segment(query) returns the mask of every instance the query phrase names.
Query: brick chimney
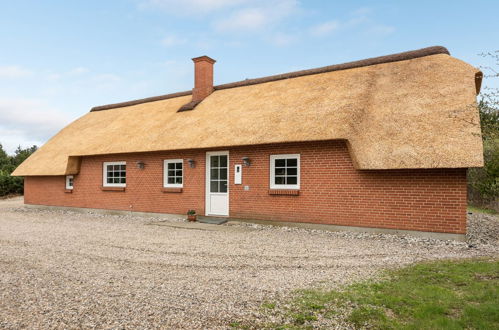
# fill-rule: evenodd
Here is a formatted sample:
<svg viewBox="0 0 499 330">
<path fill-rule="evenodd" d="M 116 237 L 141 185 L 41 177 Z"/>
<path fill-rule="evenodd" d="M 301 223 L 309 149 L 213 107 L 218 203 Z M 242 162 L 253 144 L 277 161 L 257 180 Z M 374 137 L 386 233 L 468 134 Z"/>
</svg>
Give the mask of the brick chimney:
<svg viewBox="0 0 499 330">
<path fill-rule="evenodd" d="M 213 65 L 216 61 L 211 58 L 207 56 L 200 56 L 192 59 L 194 63 L 194 87 L 192 90 L 192 100 L 188 103 L 182 106 L 177 112 L 189 111 L 194 109 L 200 102 L 212 93 L 214 89 L 213 82 Z"/>
<path fill-rule="evenodd" d="M 207 56 L 202 56 L 191 59 L 194 61 L 195 71 L 194 87 L 192 93 L 192 102 L 199 102 L 208 96 L 213 92 L 213 66 L 216 61 L 211 58 Z"/>
</svg>

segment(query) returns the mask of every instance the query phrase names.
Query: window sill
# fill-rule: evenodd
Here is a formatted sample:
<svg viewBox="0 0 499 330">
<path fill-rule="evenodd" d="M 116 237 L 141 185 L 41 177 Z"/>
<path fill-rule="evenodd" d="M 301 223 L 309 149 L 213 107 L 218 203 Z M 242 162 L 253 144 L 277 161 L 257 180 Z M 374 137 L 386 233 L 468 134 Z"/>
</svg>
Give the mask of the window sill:
<svg viewBox="0 0 499 330">
<path fill-rule="evenodd" d="M 125 187 L 111 187 L 101 186 L 101 190 L 104 191 L 125 191 Z"/>
<path fill-rule="evenodd" d="M 160 190 L 164 193 L 182 193 L 182 190 L 183 188 L 166 187 L 165 187 L 164 187 Z"/>
<path fill-rule="evenodd" d="M 296 189 L 270 189 L 269 191 L 269 195 L 283 195 L 298 196 L 300 192 L 300 190 Z"/>
<path fill-rule="evenodd" d="M 63 192 L 68 193 L 72 193 L 73 191 L 73 189 L 65 189 L 65 191 Z"/>
</svg>

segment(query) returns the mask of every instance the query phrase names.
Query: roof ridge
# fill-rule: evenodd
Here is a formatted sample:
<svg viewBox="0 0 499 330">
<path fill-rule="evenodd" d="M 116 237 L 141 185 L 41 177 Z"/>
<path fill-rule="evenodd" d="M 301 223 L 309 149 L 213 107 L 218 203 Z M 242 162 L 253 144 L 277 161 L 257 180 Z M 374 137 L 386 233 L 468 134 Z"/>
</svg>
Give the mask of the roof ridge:
<svg viewBox="0 0 499 330">
<path fill-rule="evenodd" d="M 382 56 L 349 62 L 310 69 L 291 72 L 275 75 L 252 79 L 248 79 L 240 81 L 224 84 L 214 86 L 214 90 L 220 90 L 246 86 L 275 81 L 322 73 L 344 70 L 374 65 L 413 59 L 428 56 L 439 54 L 445 54 L 450 55 L 449 51 L 444 46 L 433 46 L 425 48 Z M 111 109 L 129 106 L 162 100 L 183 96 L 191 95 L 193 91 L 185 91 L 152 97 L 94 107 L 90 110 L 91 112 Z"/>
</svg>

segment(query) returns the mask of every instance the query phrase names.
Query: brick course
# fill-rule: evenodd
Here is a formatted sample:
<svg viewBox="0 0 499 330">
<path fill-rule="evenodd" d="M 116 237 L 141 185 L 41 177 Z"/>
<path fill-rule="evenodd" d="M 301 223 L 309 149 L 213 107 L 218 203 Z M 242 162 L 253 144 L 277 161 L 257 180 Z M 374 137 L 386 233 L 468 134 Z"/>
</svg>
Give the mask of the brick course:
<svg viewBox="0 0 499 330">
<path fill-rule="evenodd" d="M 216 150 L 229 150 L 229 211 L 231 217 L 242 218 L 397 229 L 454 233 L 466 233 L 466 169 L 365 170 L 361 171 L 354 169 L 345 141 L 319 141 L 242 147 L 222 148 Z M 25 182 L 25 203 L 32 204 L 185 214 L 188 209 L 195 209 L 200 214 L 204 214 L 205 204 L 205 159 L 207 150 L 186 150 L 182 151 L 141 153 L 83 157 L 79 174 L 74 176 L 74 189 L 72 193 L 65 193 L 65 180 L 64 176 L 26 177 Z M 299 195 L 271 194 L 269 190 L 269 180 L 270 155 L 299 153 L 301 160 L 301 181 Z M 102 163 L 106 161 L 127 161 L 127 185 L 125 191 L 102 191 Z M 163 187 L 163 160 L 184 158 L 184 185 L 180 192 L 166 193 Z M 233 185 L 234 164 L 242 164 L 241 157 L 250 157 L 252 166 L 243 167 L 243 185 Z M 190 168 L 186 160 L 191 158 L 197 162 L 195 168 Z M 138 169 L 135 165 L 140 160 L 146 164 L 143 170 Z M 250 186 L 246 192 L 243 186 Z"/>
</svg>

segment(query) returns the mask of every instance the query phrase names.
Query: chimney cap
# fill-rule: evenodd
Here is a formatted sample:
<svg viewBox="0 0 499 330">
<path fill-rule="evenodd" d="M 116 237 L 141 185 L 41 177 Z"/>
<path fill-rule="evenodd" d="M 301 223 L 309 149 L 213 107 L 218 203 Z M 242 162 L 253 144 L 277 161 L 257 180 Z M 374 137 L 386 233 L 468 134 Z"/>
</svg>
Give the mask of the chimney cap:
<svg viewBox="0 0 499 330">
<path fill-rule="evenodd" d="M 216 61 L 213 59 L 205 55 L 203 56 L 192 58 L 192 62 L 193 60 L 196 64 L 196 62 L 205 61 L 210 62 L 208 63 L 214 64 Z"/>
</svg>

